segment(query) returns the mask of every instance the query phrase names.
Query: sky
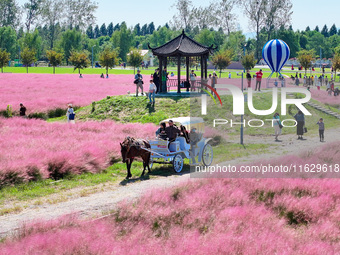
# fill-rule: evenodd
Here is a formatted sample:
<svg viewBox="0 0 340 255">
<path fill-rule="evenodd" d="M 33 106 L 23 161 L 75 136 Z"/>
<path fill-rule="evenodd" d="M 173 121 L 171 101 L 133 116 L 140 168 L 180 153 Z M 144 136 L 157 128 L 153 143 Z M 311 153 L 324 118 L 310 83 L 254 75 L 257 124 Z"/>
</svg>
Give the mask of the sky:
<svg viewBox="0 0 340 255">
<path fill-rule="evenodd" d="M 176 12 L 176 10 L 173 6 L 176 0 L 163 1 L 159 0 L 97 0 L 99 6 L 96 12 L 97 21 L 96 23 L 100 25 L 104 23 L 107 25 L 111 22 L 115 24 L 125 21 L 128 26 L 133 26 L 138 23 L 142 24 L 154 22 L 155 26 L 162 25 L 170 21 Z M 340 7 L 340 0 L 325 0 L 321 1 L 313 0 L 292 0 L 293 6 L 292 25 L 294 30 L 304 30 L 308 25 L 312 30 L 318 25 L 320 29 L 326 24 L 329 28 L 335 23 L 339 29 L 340 27 L 340 17 L 339 13 Z M 238 22 L 243 32 L 245 33 L 254 32 L 249 29 L 248 20 L 244 16 L 241 10 L 236 13 L 238 16 Z M 209 2 L 208 0 L 192 0 L 193 6 L 207 6 Z M 17 0 L 21 6 L 26 0 Z M 218 0 L 214 0 L 214 2 L 218 2 Z"/>
</svg>

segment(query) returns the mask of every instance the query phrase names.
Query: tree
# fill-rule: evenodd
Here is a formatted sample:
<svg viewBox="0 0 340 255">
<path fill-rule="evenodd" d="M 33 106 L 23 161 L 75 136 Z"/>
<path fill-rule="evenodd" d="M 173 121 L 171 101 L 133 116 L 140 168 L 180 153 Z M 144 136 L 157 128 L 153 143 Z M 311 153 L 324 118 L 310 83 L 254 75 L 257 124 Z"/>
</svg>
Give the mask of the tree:
<svg viewBox="0 0 340 255">
<path fill-rule="evenodd" d="M 254 54 L 248 54 L 244 55 L 241 59 L 242 66 L 243 66 L 245 70 L 250 70 L 255 67 L 256 61 L 255 56 L 254 58 Z"/>
<path fill-rule="evenodd" d="M 317 32 L 313 32 L 308 38 L 308 49 L 313 49 L 316 51 L 314 52 L 319 52 L 320 48 L 321 45 L 322 47 L 325 43 L 326 39 L 322 34 Z"/>
<path fill-rule="evenodd" d="M 18 54 L 17 47 L 17 36 L 15 30 L 11 27 L 0 27 L 0 48 L 7 50 L 8 54 L 9 52 L 13 58 Z"/>
<path fill-rule="evenodd" d="M 338 53 L 336 53 L 333 58 L 332 61 L 332 66 L 335 73 L 334 78 L 335 76 L 334 81 L 336 78 L 336 71 L 340 69 L 340 54 Z"/>
<path fill-rule="evenodd" d="M 207 29 L 203 29 L 196 37 L 195 35 L 195 40 L 201 44 L 205 45 L 206 46 L 211 46 L 214 42 L 214 32 L 212 32 Z"/>
<path fill-rule="evenodd" d="M 314 31 L 319 32 L 320 32 L 319 27 L 317 25 L 314 30 Z"/>
<path fill-rule="evenodd" d="M 81 74 L 81 69 L 87 68 L 90 64 L 90 61 L 88 57 L 88 53 L 86 52 L 82 52 L 72 51 L 70 56 L 68 60 L 74 67 L 74 70 L 78 69 L 79 70 L 79 74 Z"/>
<path fill-rule="evenodd" d="M 25 47 L 21 53 L 21 58 L 22 62 L 26 67 L 27 72 L 28 74 L 28 70 L 29 66 L 33 64 L 36 60 L 36 53 L 35 51 L 30 49 L 27 47 Z"/>
<path fill-rule="evenodd" d="M 221 0 L 221 1 L 215 11 L 215 14 L 217 18 L 217 23 L 222 27 L 224 27 L 228 35 L 230 35 L 231 31 L 235 31 L 236 21 L 236 16 L 233 12 L 233 8 L 234 8 L 237 2 L 236 0 Z"/>
<path fill-rule="evenodd" d="M 261 29 L 265 26 L 266 20 L 265 8 L 268 1 L 264 0 L 245 0 L 243 3 L 245 15 L 248 17 L 250 24 L 251 27 L 255 30 L 256 34 L 256 50 L 255 55 L 256 59 L 260 59 L 259 53 L 260 47 L 260 33 Z"/>
<path fill-rule="evenodd" d="M 43 4 L 42 5 L 42 9 L 41 14 L 43 22 L 47 24 L 48 28 L 49 32 L 48 30 L 47 40 L 49 43 L 49 48 L 53 50 L 55 41 L 60 33 L 61 33 L 61 29 L 59 24 L 63 15 L 63 0 L 44 0 Z"/>
<path fill-rule="evenodd" d="M 46 56 L 48 59 L 51 66 L 53 66 L 53 74 L 55 74 L 55 67 L 60 66 L 64 58 L 64 54 L 60 52 L 57 52 L 53 50 L 50 50 L 46 52 Z"/>
<path fill-rule="evenodd" d="M 84 30 L 88 24 L 92 24 L 95 22 L 96 18 L 94 14 L 98 7 L 98 3 L 95 2 L 90 0 L 76 0 L 78 1 L 70 0 L 64 0 L 64 4 L 63 5 L 66 15 L 66 25 L 70 28 L 76 28 L 78 25 L 81 30 Z"/>
<path fill-rule="evenodd" d="M 321 34 L 325 37 L 329 37 L 328 29 L 327 25 L 324 25 L 323 29 L 321 30 Z"/>
<path fill-rule="evenodd" d="M 138 36 L 142 35 L 141 34 L 141 32 L 140 23 L 137 23 L 134 28 L 134 30 L 133 30 L 135 35 Z"/>
<path fill-rule="evenodd" d="M 93 39 L 94 39 L 94 35 L 93 26 L 91 25 L 90 24 L 86 31 L 86 34 L 88 38 Z"/>
<path fill-rule="evenodd" d="M 36 56 L 38 60 L 40 57 L 42 45 L 42 39 L 40 35 L 39 36 L 39 32 L 37 29 L 32 33 L 28 33 L 30 32 L 25 33 L 24 37 L 20 40 L 21 42 L 21 48 L 23 48 L 28 47 L 30 50 L 34 50 L 36 52 Z"/>
<path fill-rule="evenodd" d="M 100 35 L 103 36 L 107 36 L 107 29 L 105 23 L 101 25 L 103 26 L 100 27 Z"/>
<path fill-rule="evenodd" d="M 29 32 L 31 27 L 38 19 L 41 13 L 42 9 L 42 4 L 43 0 L 28 0 L 28 2 L 24 4 L 24 10 L 26 13 L 26 19 L 25 24 L 27 31 L 28 32 Z"/>
<path fill-rule="evenodd" d="M 303 68 L 305 68 L 305 75 L 307 75 L 307 69 L 312 67 L 312 61 L 315 53 L 313 49 L 311 50 L 301 50 L 296 54 L 298 54 L 297 58 Z"/>
<path fill-rule="evenodd" d="M 337 34 L 337 29 L 335 24 L 333 24 L 330 29 L 329 32 L 329 36 L 332 36 Z"/>
<path fill-rule="evenodd" d="M 20 8 L 15 0 L 0 0 L 0 27 L 4 27 L 9 26 L 15 29 L 16 29 L 20 22 Z"/>
<path fill-rule="evenodd" d="M 102 66 L 106 68 L 106 73 L 108 76 L 108 72 L 109 68 L 113 68 L 114 66 L 118 65 L 119 61 L 118 53 L 116 50 L 112 50 L 108 47 L 106 47 L 102 52 L 99 57 L 99 61 Z"/>
<path fill-rule="evenodd" d="M 213 14 L 215 8 L 213 3 L 212 3 L 207 7 L 202 7 L 202 6 L 195 8 L 192 9 L 191 19 L 190 23 L 192 24 L 196 24 L 200 29 L 207 29 L 211 26 L 213 26 L 217 24 L 217 19 L 215 14 Z M 184 29 L 187 31 L 188 30 L 193 26 L 188 26 Z"/>
<path fill-rule="evenodd" d="M 272 33 L 276 30 L 281 27 L 283 27 L 288 24 L 290 24 L 292 13 L 293 15 L 292 8 L 293 4 L 292 6 L 291 0 L 267 0 L 267 3 L 264 8 L 265 8 L 265 14 L 266 16 L 265 25 L 267 33 L 267 40 L 269 41 L 271 38 Z M 291 25 L 289 29 L 291 29 L 292 31 Z"/>
<path fill-rule="evenodd" d="M 297 34 L 292 30 L 288 29 L 288 30 L 283 29 L 279 29 L 275 34 L 275 38 L 278 39 L 280 39 L 287 43 L 290 49 L 290 57 L 295 57 L 297 56 L 297 52 L 300 50 L 299 43 L 299 39 L 298 34 Z"/>
<path fill-rule="evenodd" d="M 94 37 L 95 39 L 100 37 L 100 30 L 98 25 L 97 24 L 94 30 Z"/>
<path fill-rule="evenodd" d="M 63 51 L 64 52 L 67 64 L 70 57 L 72 51 L 80 51 L 82 47 L 81 42 L 81 37 L 82 39 L 81 32 L 74 30 L 68 30 L 63 33 L 61 37 L 61 39 L 60 46 Z"/>
<path fill-rule="evenodd" d="M 112 36 L 111 40 L 115 48 L 119 48 L 120 49 L 119 53 L 119 57 L 124 61 L 126 61 L 126 57 L 132 44 L 133 37 L 132 33 L 130 29 L 128 29 L 124 21 L 121 26 L 119 31 L 115 31 Z"/>
<path fill-rule="evenodd" d="M 0 67 L 3 74 L 3 67 L 7 66 L 10 59 L 10 53 L 9 53 L 5 50 L 0 49 Z"/>
<path fill-rule="evenodd" d="M 192 1 L 190 0 L 177 0 L 177 1 L 172 7 L 176 8 L 178 12 L 177 14 L 173 16 L 172 23 L 172 27 L 173 26 L 177 29 L 185 29 L 185 31 L 188 27 L 192 27 L 193 23 L 193 17 L 192 8 L 193 10 Z"/>
<path fill-rule="evenodd" d="M 306 49 L 308 41 L 308 37 L 305 35 L 301 35 L 299 41 L 300 46 L 302 49 Z"/>
<path fill-rule="evenodd" d="M 148 33 L 147 28 L 147 24 L 144 24 L 141 29 L 141 33 L 140 34 L 144 36 Z"/>
<path fill-rule="evenodd" d="M 241 57 L 239 56 L 243 55 L 243 46 L 244 46 L 246 42 L 246 38 L 245 37 L 240 30 L 236 32 L 231 32 L 230 34 L 225 41 L 221 48 L 222 51 L 227 50 L 231 50 L 233 53 L 234 57 Z M 240 59 L 236 59 L 234 60 L 238 60 Z"/>
<path fill-rule="evenodd" d="M 148 25 L 147 32 L 148 30 L 148 34 L 153 34 L 154 30 L 155 32 L 155 27 L 153 22 L 152 22 Z"/>
<path fill-rule="evenodd" d="M 107 30 L 107 34 L 110 38 L 111 37 L 114 31 L 113 23 L 112 22 L 108 25 Z"/>
<path fill-rule="evenodd" d="M 334 54 L 339 54 L 340 56 L 340 46 L 338 46 L 334 48 Z"/>
<path fill-rule="evenodd" d="M 292 12 L 291 10 L 292 8 L 291 0 L 244 0 L 243 3 L 244 12 L 248 18 L 250 23 L 251 28 L 255 29 L 256 35 L 256 50 L 255 55 L 256 59 L 260 60 L 260 56 L 261 34 L 260 36 L 261 31 L 266 31 L 267 39 L 268 41 L 271 37 L 272 33 L 276 30 L 281 27 L 285 27 L 286 25 L 290 24 Z"/>
<path fill-rule="evenodd" d="M 228 50 L 224 50 L 226 51 L 219 52 L 213 55 L 212 61 L 213 65 L 217 67 L 220 71 L 220 79 L 221 77 L 222 70 L 229 66 L 231 62 L 232 56 L 232 51 Z"/>
<path fill-rule="evenodd" d="M 311 31 L 310 27 L 308 25 L 305 30 L 307 32 Z"/>
<path fill-rule="evenodd" d="M 114 27 L 114 31 L 119 30 L 120 30 L 120 24 L 118 22 Z"/>
<path fill-rule="evenodd" d="M 128 56 L 127 60 L 130 65 L 134 67 L 134 75 L 135 73 L 135 68 L 140 66 L 142 61 L 143 61 L 143 57 L 141 53 L 142 52 L 137 49 L 132 49 L 128 55 Z"/>
</svg>

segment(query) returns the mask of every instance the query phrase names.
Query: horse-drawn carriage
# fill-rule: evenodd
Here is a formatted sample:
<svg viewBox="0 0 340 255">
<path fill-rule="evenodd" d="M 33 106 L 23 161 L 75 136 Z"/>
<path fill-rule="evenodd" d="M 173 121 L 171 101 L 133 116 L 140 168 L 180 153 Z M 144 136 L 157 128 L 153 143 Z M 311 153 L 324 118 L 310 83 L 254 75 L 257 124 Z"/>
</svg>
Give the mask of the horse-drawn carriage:
<svg viewBox="0 0 340 255">
<path fill-rule="evenodd" d="M 197 143 L 189 142 L 185 136 L 178 136 L 169 146 L 169 141 L 161 139 L 150 140 L 149 143 L 151 147 L 149 150 L 151 154 L 150 159 L 150 168 L 154 163 L 167 164 L 172 164 L 174 171 L 178 173 L 182 171 L 184 159 L 186 158 L 190 160 L 190 164 L 194 163 L 193 157 L 198 157 L 198 164 L 202 164 L 206 166 L 211 165 L 213 158 L 213 150 L 210 144 L 208 144 L 210 139 L 203 138 L 204 130 L 204 122 L 202 118 L 194 117 L 180 117 L 178 118 L 172 118 L 175 125 L 184 127 L 192 133 L 195 128 L 196 135 L 198 136 Z M 168 119 L 161 121 L 166 123 L 170 120 Z"/>
<path fill-rule="evenodd" d="M 208 143 L 211 138 L 203 138 L 204 130 L 204 122 L 202 118 L 194 117 L 180 117 L 178 118 L 172 118 L 173 123 L 178 127 L 182 126 L 183 130 L 190 130 L 190 132 L 195 132 L 196 139 L 193 142 L 193 134 L 187 133 L 188 137 L 182 136 L 177 136 L 175 140 L 169 144 L 169 140 L 158 138 L 148 141 L 127 137 L 121 145 L 121 150 L 123 162 L 126 162 L 128 174 L 127 178 L 132 177 L 130 170 L 134 157 L 142 157 L 144 170 L 142 174 L 143 176 L 146 168 L 150 171 L 154 163 L 167 164 L 172 164 L 175 172 L 178 173 L 182 171 L 185 158 L 189 159 L 191 165 L 203 164 L 205 166 L 210 166 L 213 160 L 213 150 L 210 144 Z M 167 123 L 170 119 L 160 121 Z M 195 163 L 196 156 L 198 160 L 197 164 Z"/>
</svg>

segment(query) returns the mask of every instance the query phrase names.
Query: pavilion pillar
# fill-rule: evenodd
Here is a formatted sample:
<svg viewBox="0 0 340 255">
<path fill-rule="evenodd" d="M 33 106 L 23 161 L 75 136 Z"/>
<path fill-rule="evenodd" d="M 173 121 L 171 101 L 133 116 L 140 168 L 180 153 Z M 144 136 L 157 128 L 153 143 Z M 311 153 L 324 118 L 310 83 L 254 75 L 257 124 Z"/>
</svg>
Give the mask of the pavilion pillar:
<svg viewBox="0 0 340 255">
<path fill-rule="evenodd" d="M 207 79 L 208 75 L 207 69 L 208 65 L 207 67 L 208 56 L 205 56 L 204 60 L 205 70 L 205 79 Z"/>
<path fill-rule="evenodd" d="M 186 58 L 186 82 L 189 82 L 190 74 L 190 61 L 188 55 Z M 187 85 L 187 92 L 189 92 L 189 88 Z"/>
<path fill-rule="evenodd" d="M 178 66 L 178 70 L 177 74 L 178 78 L 178 82 L 177 93 L 181 93 L 181 89 L 180 85 L 181 81 L 181 57 L 179 54 L 178 59 L 178 64 L 177 62 Z"/>
<path fill-rule="evenodd" d="M 165 79 L 164 77 L 165 80 L 164 91 L 162 92 L 167 93 L 167 74 L 168 70 L 166 70 L 165 75 Z M 167 68 L 167 58 L 166 56 L 163 60 L 164 68 Z"/>
<path fill-rule="evenodd" d="M 204 75 L 204 64 L 203 55 L 201 55 L 200 60 L 201 60 L 200 64 L 201 68 L 201 81 L 203 79 Z"/>
<path fill-rule="evenodd" d="M 158 57 L 159 61 L 159 93 L 162 93 L 163 92 L 162 87 L 163 87 L 162 82 L 162 69 L 163 71 L 162 64 L 162 57 L 160 56 Z"/>
</svg>

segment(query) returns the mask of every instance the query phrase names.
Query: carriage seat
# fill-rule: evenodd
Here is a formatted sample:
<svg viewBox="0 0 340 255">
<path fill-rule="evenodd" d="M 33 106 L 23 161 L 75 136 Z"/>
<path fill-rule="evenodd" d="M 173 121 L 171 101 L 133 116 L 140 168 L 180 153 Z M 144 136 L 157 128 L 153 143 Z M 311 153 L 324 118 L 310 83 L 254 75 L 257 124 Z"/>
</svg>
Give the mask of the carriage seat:
<svg viewBox="0 0 340 255">
<path fill-rule="evenodd" d="M 190 148 L 190 144 L 186 143 L 186 139 L 183 137 L 177 137 L 176 141 L 178 141 L 180 146 L 180 150 L 185 151 L 189 150 Z"/>
<path fill-rule="evenodd" d="M 179 151 L 180 148 L 179 143 L 178 141 L 173 141 L 175 142 L 170 143 L 169 147 L 169 151 L 171 152 L 175 152 Z"/>
</svg>

